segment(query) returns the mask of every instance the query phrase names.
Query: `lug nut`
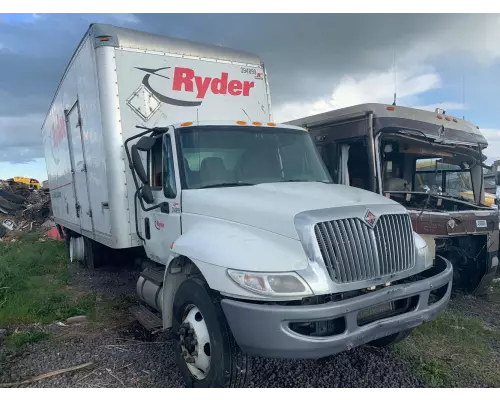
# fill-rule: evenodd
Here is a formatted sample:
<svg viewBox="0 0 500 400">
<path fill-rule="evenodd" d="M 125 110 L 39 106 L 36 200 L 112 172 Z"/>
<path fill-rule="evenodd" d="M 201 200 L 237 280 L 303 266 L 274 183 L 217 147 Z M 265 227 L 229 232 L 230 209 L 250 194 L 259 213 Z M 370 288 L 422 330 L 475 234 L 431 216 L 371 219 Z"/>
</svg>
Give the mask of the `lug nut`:
<svg viewBox="0 0 500 400">
<path fill-rule="evenodd" d="M 188 334 L 193 335 L 194 333 L 194 329 L 190 328 L 189 330 L 188 328 Z"/>
<path fill-rule="evenodd" d="M 186 360 L 187 363 L 194 363 L 195 361 L 194 357 L 187 357 Z"/>
</svg>

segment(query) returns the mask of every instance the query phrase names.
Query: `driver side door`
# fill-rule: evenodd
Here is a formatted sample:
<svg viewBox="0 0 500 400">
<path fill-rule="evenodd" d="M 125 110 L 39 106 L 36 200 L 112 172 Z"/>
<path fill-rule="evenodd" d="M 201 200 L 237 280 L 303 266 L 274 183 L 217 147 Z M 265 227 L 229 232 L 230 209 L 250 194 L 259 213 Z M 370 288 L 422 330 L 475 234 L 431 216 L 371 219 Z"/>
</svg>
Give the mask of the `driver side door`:
<svg viewBox="0 0 500 400">
<path fill-rule="evenodd" d="M 147 212 L 143 212 L 143 234 L 145 241 L 145 246 L 148 257 L 157 262 L 166 265 L 171 251 L 171 244 L 181 235 L 181 188 L 177 164 L 177 155 L 175 150 L 175 138 L 172 127 L 168 133 L 156 138 L 156 143 L 147 155 L 148 175 L 150 184 L 156 204 L 165 203 L 165 206 L 159 207 Z"/>
</svg>

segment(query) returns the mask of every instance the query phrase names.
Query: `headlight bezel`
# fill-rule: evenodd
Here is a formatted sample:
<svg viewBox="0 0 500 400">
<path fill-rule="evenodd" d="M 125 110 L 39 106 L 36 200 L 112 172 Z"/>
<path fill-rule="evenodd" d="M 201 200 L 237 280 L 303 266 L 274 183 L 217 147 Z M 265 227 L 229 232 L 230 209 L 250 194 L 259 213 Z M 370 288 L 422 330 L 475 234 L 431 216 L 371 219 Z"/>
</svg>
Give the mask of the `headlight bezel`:
<svg viewBox="0 0 500 400">
<path fill-rule="evenodd" d="M 307 297 L 313 295 L 313 291 L 307 283 L 300 275 L 295 272 L 267 272 L 247 271 L 227 269 L 227 274 L 230 279 L 240 287 L 252 293 L 260 295 L 264 297 L 273 298 Z M 269 279 L 274 277 L 279 278 L 286 278 L 296 281 L 297 288 L 301 285 L 303 289 L 302 291 L 277 291 L 272 288 L 273 284 L 269 283 Z M 259 282 L 260 286 L 265 288 L 261 290 L 256 286 L 251 286 L 250 283 L 255 281 Z M 275 289 L 277 283 L 274 283 Z"/>
</svg>

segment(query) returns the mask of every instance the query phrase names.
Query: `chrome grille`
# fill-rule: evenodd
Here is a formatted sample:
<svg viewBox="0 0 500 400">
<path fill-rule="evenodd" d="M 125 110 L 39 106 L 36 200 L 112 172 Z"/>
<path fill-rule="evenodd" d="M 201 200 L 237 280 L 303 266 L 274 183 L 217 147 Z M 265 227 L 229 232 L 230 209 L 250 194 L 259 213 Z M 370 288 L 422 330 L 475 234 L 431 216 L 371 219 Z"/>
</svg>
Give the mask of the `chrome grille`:
<svg viewBox="0 0 500 400">
<path fill-rule="evenodd" d="M 376 278 L 406 270 L 413 267 L 415 260 L 413 231 L 410 217 L 406 214 L 387 214 L 379 217 L 378 221 L 373 229 L 361 220 L 357 218 L 351 218 L 317 223 L 314 228 L 319 247 L 325 264 L 331 277 L 335 282 L 342 283 L 353 282 Z"/>
</svg>

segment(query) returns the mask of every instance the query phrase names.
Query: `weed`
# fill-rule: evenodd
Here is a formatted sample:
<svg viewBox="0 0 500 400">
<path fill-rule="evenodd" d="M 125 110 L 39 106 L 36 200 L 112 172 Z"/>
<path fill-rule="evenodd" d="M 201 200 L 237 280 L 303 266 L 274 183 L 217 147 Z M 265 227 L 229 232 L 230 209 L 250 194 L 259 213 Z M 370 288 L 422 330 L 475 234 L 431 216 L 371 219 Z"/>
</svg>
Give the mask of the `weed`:
<svg viewBox="0 0 500 400">
<path fill-rule="evenodd" d="M 6 338 L 5 342 L 6 342 L 7 346 L 15 348 L 20 348 L 26 345 L 44 340 L 45 340 L 51 337 L 51 334 L 47 332 L 37 331 L 35 332 L 24 332 L 14 333 Z"/>
<path fill-rule="evenodd" d="M 91 317 L 95 312 L 95 293 L 72 293 L 68 288 L 68 262 L 64 243 L 57 241 L 51 241 L 40 242 L 37 235 L 24 235 L 18 241 L 4 245 L 0 244 L 0 327 L 15 323 L 49 323 L 79 314 L 85 314 Z"/>
<path fill-rule="evenodd" d="M 500 386 L 500 361 L 497 354 L 491 351 L 492 346 L 500 346 L 500 331 L 497 327 L 486 324 L 479 318 L 465 316 L 462 312 L 449 310 L 435 320 L 416 329 L 407 340 L 397 345 L 395 350 L 412 364 L 416 372 L 429 386 L 438 387 L 449 387 Z"/>
</svg>

